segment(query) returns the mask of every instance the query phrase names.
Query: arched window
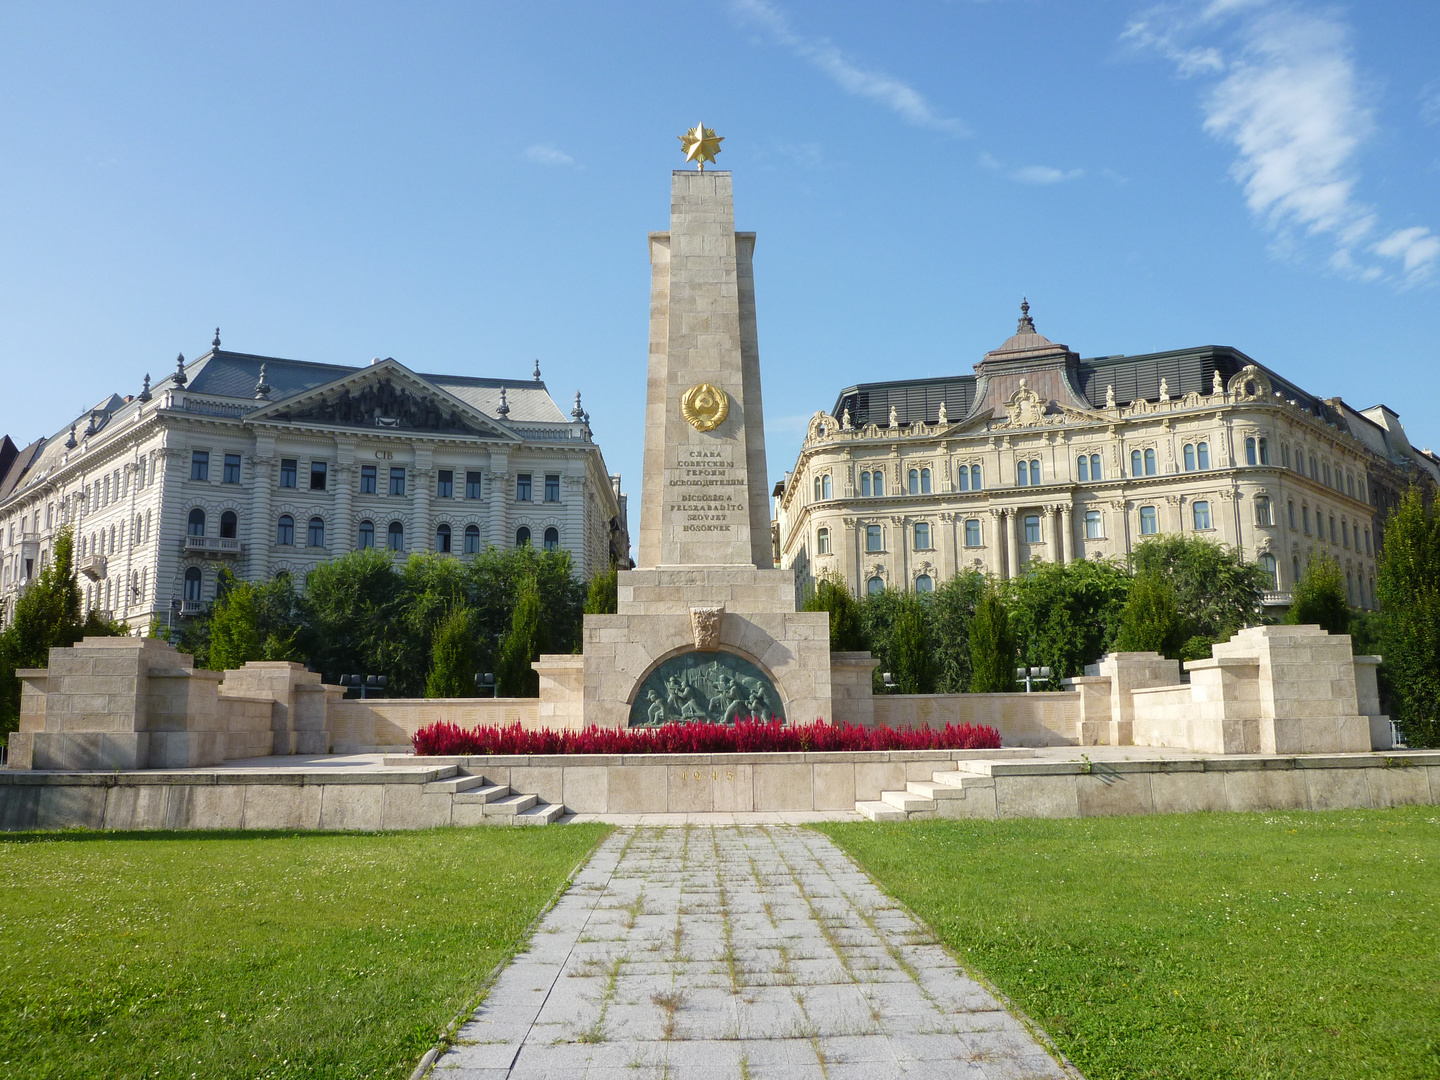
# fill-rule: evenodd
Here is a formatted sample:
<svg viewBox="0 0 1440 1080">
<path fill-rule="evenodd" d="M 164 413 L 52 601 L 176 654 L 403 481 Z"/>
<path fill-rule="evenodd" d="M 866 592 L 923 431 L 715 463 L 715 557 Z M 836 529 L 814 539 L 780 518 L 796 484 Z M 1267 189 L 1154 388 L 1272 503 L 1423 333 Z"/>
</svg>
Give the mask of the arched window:
<svg viewBox="0 0 1440 1080">
<path fill-rule="evenodd" d="M 1085 539 L 1103 539 L 1103 528 L 1101 512 L 1097 510 L 1088 510 L 1085 514 Z"/>
<path fill-rule="evenodd" d="M 1336 542 L 1337 538 L 1335 515 L 1331 514 L 1329 518 L 1329 539 L 1332 544 Z"/>
<path fill-rule="evenodd" d="M 369 520 L 363 520 L 359 523 L 358 540 L 358 548 L 362 549 L 369 549 L 375 547 L 375 528 L 373 522 Z"/>
<path fill-rule="evenodd" d="M 1037 459 L 1030 460 L 1030 482 L 1031 486 L 1038 486 L 1042 483 L 1041 474 L 1040 461 Z"/>
<path fill-rule="evenodd" d="M 816 475 L 813 479 L 813 499 L 818 502 L 821 498 L 821 481 L 820 476 Z"/>
<path fill-rule="evenodd" d="M 1308 505 L 1302 505 L 1302 513 L 1303 531 L 1305 535 L 1310 535 L 1311 531 L 1310 510 Z"/>
<path fill-rule="evenodd" d="M 517 548 L 529 545 L 531 542 L 531 532 L 528 527 L 522 526 L 517 529 L 515 543 Z"/>
<path fill-rule="evenodd" d="M 1252 437 L 1245 438 L 1245 456 L 1247 465 L 1257 465 L 1256 439 Z"/>
<path fill-rule="evenodd" d="M 1156 452 L 1154 448 L 1147 448 L 1144 452 L 1144 461 L 1145 475 L 1156 475 Z"/>
<path fill-rule="evenodd" d="M 404 551 L 404 525 L 398 521 L 393 521 L 388 525 L 387 536 L 387 546 L 390 551 Z"/>
<path fill-rule="evenodd" d="M 543 535 L 543 549 L 548 552 L 553 552 L 559 550 L 559 533 L 557 528 L 552 526 L 545 529 Z"/>
<path fill-rule="evenodd" d="M 831 477 L 829 473 L 822 475 L 821 494 L 821 498 L 827 500 L 832 498 L 832 488 Z"/>
<path fill-rule="evenodd" d="M 908 471 L 909 494 L 914 495 L 920 494 L 919 470 L 913 468 Z"/>
<path fill-rule="evenodd" d="M 930 468 L 925 468 L 921 470 L 921 494 L 928 494 L 932 493 L 932 476 Z"/>
<path fill-rule="evenodd" d="M 1273 525 L 1270 499 L 1265 496 L 1257 496 L 1255 500 L 1256 525 L 1267 526 Z"/>
<path fill-rule="evenodd" d="M 1188 472 L 1196 470 L 1196 457 L 1194 445 L 1186 443 L 1183 448 L 1183 453 L 1184 469 Z"/>
<path fill-rule="evenodd" d="M 982 490 L 982 474 L 981 465 L 975 464 L 970 467 L 971 479 L 971 491 L 977 491 Z"/>
<path fill-rule="evenodd" d="M 188 602 L 197 602 L 201 599 L 202 581 L 202 574 L 200 568 L 192 566 L 185 571 L 184 580 L 184 599 Z"/>
<path fill-rule="evenodd" d="M 981 524 L 978 519 L 967 519 L 965 522 L 965 546 L 970 547 L 978 547 L 982 545 L 982 539 Z"/>
<path fill-rule="evenodd" d="M 1269 587 L 1273 590 L 1278 589 L 1277 568 L 1276 560 L 1273 554 L 1267 552 L 1261 554 L 1258 561 L 1260 566 L 1265 572 L 1269 579 Z"/>
<path fill-rule="evenodd" d="M 1209 455 L 1208 442 L 1203 441 L 1197 444 L 1197 462 L 1199 470 L 1204 471 L 1210 469 L 1210 460 Z"/>
<path fill-rule="evenodd" d="M 1352 572 L 1347 570 L 1346 574 L 1347 586 L 1347 598 L 1349 603 L 1353 606 L 1355 602 L 1355 597 Z"/>
<path fill-rule="evenodd" d="M 970 479 L 968 466 L 963 465 L 959 467 L 958 478 L 958 488 L 961 492 L 970 490 Z"/>
<path fill-rule="evenodd" d="M 196 507 L 189 512 L 187 523 L 187 534 L 196 537 L 205 537 L 206 516 L 203 509 Z"/>
<path fill-rule="evenodd" d="M 1347 519 L 1341 518 L 1342 539 L 1342 543 L 1344 547 L 1348 549 L 1350 545 L 1349 529 Z"/>
<path fill-rule="evenodd" d="M 276 537 L 276 544 L 288 546 L 294 544 L 294 518 L 288 514 L 282 516 L 278 519 Z"/>
<path fill-rule="evenodd" d="M 861 497 L 871 497 L 871 473 L 867 471 L 863 471 L 860 475 L 860 493 Z"/>
<path fill-rule="evenodd" d="M 1370 528 L 1365 528 L 1364 532 L 1365 548 L 1367 556 L 1372 555 L 1373 554 Z"/>
<path fill-rule="evenodd" d="M 1077 481 L 1083 483 L 1089 482 L 1089 459 L 1087 455 L 1081 455 L 1077 457 L 1076 466 Z"/>
<path fill-rule="evenodd" d="M 885 587 L 883 579 L 877 575 L 871 577 L 867 580 L 866 589 L 868 594 L 875 595 L 883 592 Z"/>
<path fill-rule="evenodd" d="M 927 550 L 931 548 L 930 539 L 930 527 L 928 523 L 924 522 L 919 522 L 914 525 L 914 548 L 917 550 Z"/>
<path fill-rule="evenodd" d="M 1143 467 L 1142 454 L 1140 450 L 1133 450 L 1131 456 L 1131 476 L 1136 477 L 1143 475 Z"/>
<path fill-rule="evenodd" d="M 309 520 L 307 528 L 307 546 L 320 548 L 325 546 L 325 524 L 323 519 L 317 516 Z"/>
<path fill-rule="evenodd" d="M 1039 543 L 1041 539 L 1041 532 L 1040 519 L 1039 515 L 1031 514 L 1024 517 L 1024 526 L 1025 540 L 1027 544 L 1032 544 Z"/>
<path fill-rule="evenodd" d="M 464 554 L 477 554 L 480 550 L 480 531 L 477 525 L 471 524 L 466 527 L 464 535 Z"/>
<path fill-rule="evenodd" d="M 1193 521 L 1195 530 L 1209 530 L 1211 526 L 1210 503 L 1204 499 L 1193 503 Z"/>
<path fill-rule="evenodd" d="M 934 582 L 932 577 L 927 574 L 922 574 L 915 579 L 915 590 L 917 594 L 928 594 L 933 592 L 934 588 Z"/>
<path fill-rule="evenodd" d="M 1024 460 L 1019 460 L 1016 465 L 1016 482 L 1017 486 L 1028 486 L 1029 482 L 1029 471 L 1028 462 Z"/>
<path fill-rule="evenodd" d="M 876 470 L 872 475 L 872 484 L 874 496 L 884 496 L 885 492 L 885 483 L 883 471 Z"/>
<path fill-rule="evenodd" d="M 866 525 L 866 552 L 878 552 L 883 551 L 883 534 L 881 525 Z"/>
<path fill-rule="evenodd" d="M 1262 465 L 1269 465 L 1268 446 L 1268 440 L 1264 437 L 1260 437 L 1257 441 L 1258 462 Z"/>
<path fill-rule="evenodd" d="M 1090 457 L 1090 474 L 1092 482 L 1097 482 L 1103 479 L 1102 460 L 1100 454 L 1092 454 Z"/>
<path fill-rule="evenodd" d="M 436 527 L 435 552 L 446 554 L 451 553 L 452 530 L 449 524 L 441 523 Z"/>
<path fill-rule="evenodd" d="M 1140 528 L 1141 535 L 1156 535 L 1158 531 L 1158 520 L 1155 506 L 1141 506 L 1139 510 Z"/>
<path fill-rule="evenodd" d="M 830 546 L 830 532 L 828 527 L 822 527 L 817 530 L 816 537 L 816 550 L 817 554 L 829 554 L 831 549 Z"/>
</svg>

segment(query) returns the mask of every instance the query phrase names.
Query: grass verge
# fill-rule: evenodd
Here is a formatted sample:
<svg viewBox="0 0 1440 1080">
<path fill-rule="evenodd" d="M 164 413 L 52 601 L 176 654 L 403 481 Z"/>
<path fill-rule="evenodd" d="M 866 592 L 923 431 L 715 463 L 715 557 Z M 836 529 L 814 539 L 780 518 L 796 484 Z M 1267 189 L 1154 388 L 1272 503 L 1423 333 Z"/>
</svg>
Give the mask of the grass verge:
<svg viewBox="0 0 1440 1080">
<path fill-rule="evenodd" d="M 0 835 L 0 1074 L 35 1077 L 247 1077 L 404 1078 L 492 968 L 513 949 L 535 915 L 609 828 L 574 826 L 538 829 L 480 828 L 380 834 L 126 833 L 67 832 Z"/>
<path fill-rule="evenodd" d="M 995 984 L 1047 1031 L 1090 1080 L 1237 1078 L 1440 1078 L 1440 809 L 1424 806 L 1380 811 L 1288 812 L 992 822 L 922 822 L 888 825 L 838 823 L 815 826 L 851 854 L 889 892 L 926 921 L 966 964 Z"/>
</svg>

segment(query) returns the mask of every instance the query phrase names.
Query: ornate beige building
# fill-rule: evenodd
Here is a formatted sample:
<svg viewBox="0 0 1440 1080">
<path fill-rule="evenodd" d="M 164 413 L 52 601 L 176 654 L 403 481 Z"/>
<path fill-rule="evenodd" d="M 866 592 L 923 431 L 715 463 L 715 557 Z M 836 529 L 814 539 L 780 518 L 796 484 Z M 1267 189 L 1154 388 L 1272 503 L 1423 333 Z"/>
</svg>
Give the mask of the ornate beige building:
<svg viewBox="0 0 1440 1080">
<path fill-rule="evenodd" d="M 1358 413 L 1338 399 L 1318 399 L 1231 347 L 1205 347 L 1138 356 L 1086 359 L 1038 334 L 1024 304 L 1016 334 L 976 364 L 975 375 L 857 385 L 842 391 L 831 413 L 815 413 L 794 469 L 775 490 L 777 559 L 806 578 L 837 570 L 858 593 L 892 587 L 926 592 L 962 570 L 1013 578 L 1029 562 L 1124 557 L 1148 535 L 1186 534 L 1226 543 L 1269 570 L 1274 587 L 1266 602 L 1282 606 L 1313 552 L 1327 550 L 1341 563 L 1354 605 L 1373 607 L 1375 558 L 1381 538 L 1378 521 L 1412 480 L 1431 487 L 1440 479 L 1440 458 L 1410 446 L 1396 414 L 1383 405 Z"/>
<path fill-rule="evenodd" d="M 221 350 L 218 333 L 210 351 L 133 396 L 113 395 L 52 437 L 18 448 L 7 438 L 0 442 L 0 618 L 8 618 L 17 595 L 38 574 L 61 527 L 73 526 L 85 605 L 141 629 L 152 619 L 198 614 L 214 599 L 222 566 L 242 580 L 263 580 L 285 571 L 299 582 L 311 567 L 359 547 L 466 557 L 484 549 L 524 543 L 571 552 L 577 572 L 589 576 L 614 560 L 628 566 L 627 514 L 618 476 L 609 476 L 578 396 L 568 418 L 555 403 L 536 369 L 531 381 L 419 374 L 390 358 L 351 368 Z"/>
</svg>

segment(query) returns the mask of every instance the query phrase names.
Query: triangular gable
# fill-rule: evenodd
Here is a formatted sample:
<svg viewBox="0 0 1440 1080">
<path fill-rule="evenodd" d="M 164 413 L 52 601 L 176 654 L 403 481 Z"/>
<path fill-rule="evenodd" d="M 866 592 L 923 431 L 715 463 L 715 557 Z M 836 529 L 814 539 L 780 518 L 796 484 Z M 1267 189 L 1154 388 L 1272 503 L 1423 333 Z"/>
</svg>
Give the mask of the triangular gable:
<svg viewBox="0 0 1440 1080">
<path fill-rule="evenodd" d="M 511 428 L 426 380 L 390 357 L 320 386 L 266 406 L 246 416 L 249 422 L 299 422 L 341 427 L 471 435 L 514 442 L 524 441 Z"/>
</svg>

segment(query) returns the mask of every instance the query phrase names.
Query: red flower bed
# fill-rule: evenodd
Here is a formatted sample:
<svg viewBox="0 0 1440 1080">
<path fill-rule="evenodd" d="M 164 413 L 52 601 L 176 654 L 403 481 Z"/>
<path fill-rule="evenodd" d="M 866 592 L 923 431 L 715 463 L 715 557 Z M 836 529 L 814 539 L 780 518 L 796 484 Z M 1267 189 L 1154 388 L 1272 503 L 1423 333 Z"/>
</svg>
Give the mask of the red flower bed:
<svg viewBox="0 0 1440 1080">
<path fill-rule="evenodd" d="M 621 729 L 590 727 L 581 731 L 523 730 L 518 723 L 507 726 L 481 726 L 467 731 L 451 723 L 439 722 L 420 728 L 411 739 L 416 754 L 421 756 L 496 755 L 731 753 L 962 749 L 998 749 L 1002 743 L 998 731 L 988 726 L 965 724 L 905 731 L 884 727 L 869 729 L 852 725 L 832 725 L 819 720 L 811 724 L 794 725 L 750 719 L 737 722 L 734 726 L 672 723 L 653 728 Z"/>
</svg>

